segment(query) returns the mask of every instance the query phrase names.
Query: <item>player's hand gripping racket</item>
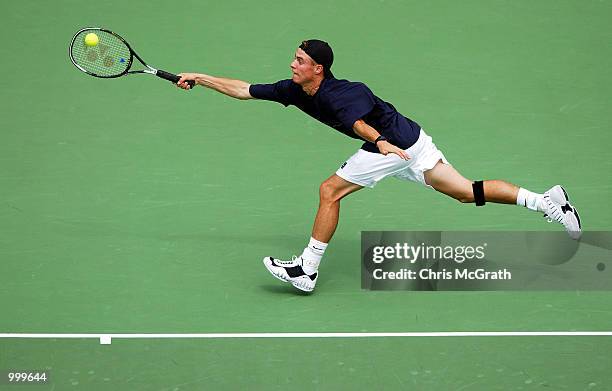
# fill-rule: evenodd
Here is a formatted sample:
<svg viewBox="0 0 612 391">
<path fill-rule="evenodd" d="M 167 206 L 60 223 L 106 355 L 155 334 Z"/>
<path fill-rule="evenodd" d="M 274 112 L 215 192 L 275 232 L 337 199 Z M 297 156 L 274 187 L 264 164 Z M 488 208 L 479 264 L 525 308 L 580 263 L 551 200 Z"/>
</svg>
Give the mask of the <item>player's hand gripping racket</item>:
<svg viewBox="0 0 612 391">
<path fill-rule="evenodd" d="M 179 80 L 179 76 L 147 65 L 122 37 L 112 31 L 101 28 L 83 28 L 76 33 L 71 42 L 69 50 L 70 59 L 77 68 L 90 75 L 102 78 L 114 78 L 130 74 L 141 73 L 152 74 L 176 84 Z M 145 69 L 131 70 L 135 56 Z M 195 81 L 189 80 L 190 89 L 194 87 Z"/>
</svg>

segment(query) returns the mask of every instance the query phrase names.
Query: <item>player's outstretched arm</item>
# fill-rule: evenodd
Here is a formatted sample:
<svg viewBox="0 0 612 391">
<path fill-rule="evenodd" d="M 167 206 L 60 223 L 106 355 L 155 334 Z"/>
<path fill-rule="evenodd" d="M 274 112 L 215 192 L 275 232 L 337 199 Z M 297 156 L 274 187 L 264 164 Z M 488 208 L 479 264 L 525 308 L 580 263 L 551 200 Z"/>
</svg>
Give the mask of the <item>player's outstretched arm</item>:
<svg viewBox="0 0 612 391">
<path fill-rule="evenodd" d="M 177 74 L 182 78 L 177 82 L 177 86 L 184 89 L 190 89 L 190 88 L 186 81 L 191 80 L 195 81 L 196 85 L 199 85 L 210 88 L 224 94 L 234 98 L 244 100 L 254 98 L 250 95 L 249 90 L 250 84 L 246 82 L 239 80 L 216 77 L 204 74 L 194 73 L 181 73 Z"/>
</svg>

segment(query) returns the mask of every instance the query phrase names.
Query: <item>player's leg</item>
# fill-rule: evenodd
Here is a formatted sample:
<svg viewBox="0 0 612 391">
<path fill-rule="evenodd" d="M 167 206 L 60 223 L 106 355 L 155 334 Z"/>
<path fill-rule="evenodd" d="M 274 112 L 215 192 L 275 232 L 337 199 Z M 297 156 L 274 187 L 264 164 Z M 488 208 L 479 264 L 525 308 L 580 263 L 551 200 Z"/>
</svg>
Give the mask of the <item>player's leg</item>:
<svg viewBox="0 0 612 391">
<path fill-rule="evenodd" d="M 319 191 L 320 200 L 312 231 L 312 235 L 308 244 L 299 257 L 295 257 L 290 261 L 284 261 L 269 257 L 265 257 L 263 261 L 268 271 L 277 278 L 291 283 L 297 288 L 304 291 L 313 291 L 318 277 L 318 267 L 338 224 L 340 205 L 340 201 L 348 195 L 365 187 L 374 187 L 376 183 L 388 176 L 392 176 L 405 170 L 410 163 L 395 156 L 385 156 L 360 149 L 345 162 L 341 166 L 338 170 L 321 184 Z"/>
<path fill-rule="evenodd" d="M 426 183 L 438 191 L 464 203 L 475 203 L 474 182 L 465 178 L 450 164 L 444 164 L 441 160 L 432 168 L 424 173 Z M 520 188 L 508 182 L 500 180 L 487 180 L 482 183 L 485 201 L 497 203 L 512 204 L 516 204 L 518 195 Z"/>
<path fill-rule="evenodd" d="M 340 200 L 346 196 L 363 188 L 364 187 L 350 182 L 342 178 L 335 174 L 333 174 L 320 185 L 319 192 L 319 205 L 312 231 L 312 238 L 324 243 L 329 243 L 336 229 L 339 217 L 340 204 Z"/>
<path fill-rule="evenodd" d="M 319 205 L 313 226 L 310 241 L 303 251 L 300 257 L 303 261 L 303 268 L 306 273 L 311 274 L 317 271 L 321 260 L 328 245 L 337 227 L 339 219 L 340 201 L 346 196 L 363 188 L 363 186 L 348 181 L 335 174 L 333 174 L 320 185 L 319 192 Z"/>
<path fill-rule="evenodd" d="M 566 191 L 558 184 L 542 194 L 535 193 L 501 180 L 490 180 L 473 182 L 465 178 L 450 165 L 439 161 L 433 168 L 424 172 L 425 182 L 436 190 L 452 197 L 461 202 L 468 203 L 474 202 L 481 207 L 488 201 L 489 202 L 521 205 L 531 210 L 544 213 L 550 221 L 554 220 L 562 224 L 572 238 L 577 239 L 581 234 L 581 224 L 579 216 L 576 210 L 569 202 L 569 198 Z"/>
<path fill-rule="evenodd" d="M 318 276 L 318 268 L 327 246 L 333 235 L 337 226 L 339 218 L 340 200 L 350 194 L 363 188 L 363 186 L 352 183 L 334 174 L 320 184 L 319 195 L 319 205 L 312 231 L 312 235 L 308 244 L 299 257 L 295 257 L 290 261 L 284 261 L 270 257 L 264 258 L 264 264 L 271 274 L 280 280 L 290 282 L 298 289 L 309 292 L 314 289 Z"/>
</svg>

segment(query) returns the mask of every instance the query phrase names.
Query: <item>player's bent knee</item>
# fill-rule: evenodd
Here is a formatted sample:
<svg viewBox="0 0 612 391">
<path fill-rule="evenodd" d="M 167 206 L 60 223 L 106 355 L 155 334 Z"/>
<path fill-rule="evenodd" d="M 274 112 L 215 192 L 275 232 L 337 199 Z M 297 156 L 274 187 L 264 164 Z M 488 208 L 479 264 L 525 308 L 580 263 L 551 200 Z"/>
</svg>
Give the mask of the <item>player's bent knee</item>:
<svg viewBox="0 0 612 391">
<path fill-rule="evenodd" d="M 338 191 L 336 187 L 332 182 L 326 180 L 320 185 L 319 192 L 321 202 L 333 202 L 337 201 L 337 196 Z"/>
</svg>

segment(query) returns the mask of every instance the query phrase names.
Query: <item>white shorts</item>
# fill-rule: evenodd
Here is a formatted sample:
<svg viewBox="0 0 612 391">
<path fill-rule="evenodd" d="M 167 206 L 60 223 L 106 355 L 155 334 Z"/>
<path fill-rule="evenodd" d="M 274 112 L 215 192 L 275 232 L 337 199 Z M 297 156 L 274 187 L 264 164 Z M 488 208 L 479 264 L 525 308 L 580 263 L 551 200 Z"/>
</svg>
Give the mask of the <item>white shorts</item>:
<svg viewBox="0 0 612 391">
<path fill-rule="evenodd" d="M 395 154 L 384 155 L 370 152 L 360 149 L 352 156 L 336 171 L 336 175 L 352 183 L 371 188 L 375 186 L 379 181 L 387 177 L 392 176 L 400 179 L 418 182 L 426 186 L 432 188 L 425 183 L 424 172 L 434 167 L 440 159 L 443 163 L 449 164 L 443 154 L 432 141 L 432 138 L 421 129 L 419 137 L 416 143 L 409 148 L 405 150 L 410 159 L 406 161 Z"/>
</svg>

